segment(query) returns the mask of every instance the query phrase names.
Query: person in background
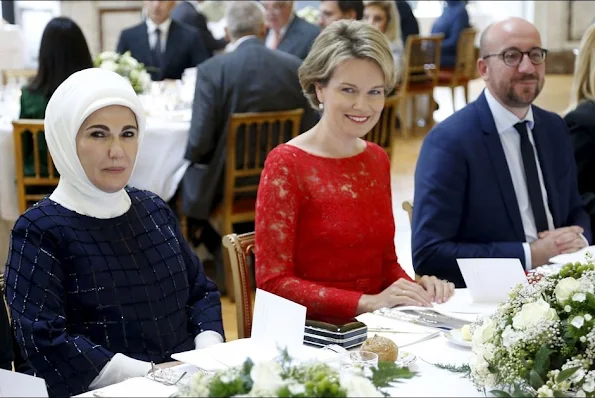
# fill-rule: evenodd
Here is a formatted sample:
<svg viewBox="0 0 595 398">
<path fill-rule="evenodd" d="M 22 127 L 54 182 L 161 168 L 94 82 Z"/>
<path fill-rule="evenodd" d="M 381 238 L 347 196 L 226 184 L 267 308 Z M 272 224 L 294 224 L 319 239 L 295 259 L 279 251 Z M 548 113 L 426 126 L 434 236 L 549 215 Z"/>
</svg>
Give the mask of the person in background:
<svg viewBox="0 0 595 398">
<path fill-rule="evenodd" d="M 206 18 L 202 11 L 202 1 L 179 1 L 171 13 L 172 20 L 173 19 L 191 26 L 197 29 L 200 33 L 205 42 L 205 45 L 209 53 L 210 57 L 216 52 L 223 50 L 227 46 L 228 42 L 225 38 L 219 39 L 215 39 L 208 27 Z"/>
<path fill-rule="evenodd" d="M 443 12 L 436 20 L 432 26 L 431 33 L 434 34 L 444 33 L 444 38 L 441 44 L 441 51 L 440 66 L 446 68 L 454 68 L 456 62 L 458 38 L 463 30 L 470 27 L 468 14 L 466 8 L 467 0 L 446 0 Z"/>
<path fill-rule="evenodd" d="M 486 27 L 481 36 L 478 70 L 487 86 L 478 99 L 455 113 L 432 129 L 425 138 L 416 164 L 414 190 L 415 195 L 412 224 L 412 251 L 413 265 L 418 275 L 436 275 L 455 283 L 457 287 L 464 287 L 465 283 L 457 263 L 458 258 L 517 258 L 526 272 L 548 263 L 557 254 L 574 252 L 588 245 L 592 238 L 589 218 L 583 208 L 577 187 L 576 170 L 570 135 L 562 118 L 533 104 L 544 85 L 546 50 L 542 48 L 541 37 L 534 25 L 521 18 L 510 18 Z"/>
<path fill-rule="evenodd" d="M 394 61 L 398 80 L 400 79 L 400 74 L 404 64 L 403 43 L 401 39 L 400 20 L 396 6 L 393 1 L 364 1 L 364 15 L 362 21 L 372 25 L 384 33 L 390 43 L 390 46 Z"/>
<path fill-rule="evenodd" d="M 11 232 L 9 256 L 6 267 L 6 297 L 19 346 L 33 373 L 44 379 L 52 396 L 71 396 L 145 374 L 151 369 L 151 363 L 165 363 L 175 353 L 201 348 L 224 341 L 220 297 L 215 284 L 205 276 L 202 265 L 183 237 L 171 209 L 156 194 L 125 187 L 133 170 L 145 130 L 145 112 L 129 81 L 114 72 L 99 68 L 90 68 L 73 74 L 58 87 L 48 103 L 45 121 L 46 140 L 60 178 L 58 186 L 49 197 L 43 199 L 20 216 Z"/>
<path fill-rule="evenodd" d="M 209 52 L 206 46 L 205 41 L 198 30 L 190 26 L 172 19 L 171 12 L 177 3 L 172 0 L 144 0 L 144 7 L 147 14 L 146 20 L 135 26 L 122 31 L 118 43 L 116 51 L 121 54 L 130 51 L 132 57 L 144 64 L 153 81 L 158 81 L 166 79 L 180 79 L 185 69 L 194 67 L 209 58 Z"/>
<path fill-rule="evenodd" d="M 297 73 L 301 62 L 299 58 L 288 53 L 267 49 L 261 41 L 265 34 L 264 9 L 260 3 L 252 1 L 229 2 L 226 13 L 227 33 L 231 39 L 233 51 L 215 57 L 197 67 L 197 77 L 188 142 L 185 156 L 191 163 L 184 176 L 182 187 L 182 211 L 192 218 L 199 228 L 203 228 L 201 238 L 214 257 L 221 271 L 221 238 L 208 221 L 211 213 L 221 201 L 223 195 L 226 158 L 228 124 L 232 114 L 237 113 L 277 111 L 304 108 L 301 132 L 316 124 L 317 115 L 309 106 L 301 91 Z M 223 273 L 219 273 L 217 280 L 219 286 L 224 287 Z M 239 141 L 237 146 L 244 146 L 243 142 Z M 238 150 L 243 157 L 244 150 Z"/>
<path fill-rule="evenodd" d="M 280 50 L 294 55 L 301 59 L 305 58 L 309 52 L 313 42 L 321 30 L 316 26 L 311 24 L 294 14 L 294 1 L 272 0 L 274 1 L 261 1 L 265 8 L 266 24 L 268 31 L 265 40 L 265 44 L 267 48 Z"/>
<path fill-rule="evenodd" d="M 395 1 L 400 19 L 401 33 L 401 38 L 403 43 L 403 47 L 407 46 L 406 45 L 407 39 L 410 35 L 419 35 L 419 26 L 411 7 L 407 0 L 395 0 Z"/>
<path fill-rule="evenodd" d="M 256 209 L 255 245 L 257 249 L 255 269 L 257 287 L 308 307 L 307 316 L 311 319 L 348 319 L 380 308 L 401 305 L 431 306 L 432 302 L 445 302 L 453 293 L 453 284 L 427 276 L 415 283 L 399 265 L 394 245 L 395 227 L 391 196 L 390 160 L 383 148 L 362 139 L 378 121 L 384 105 L 385 97 L 395 84 L 395 69 L 388 41 L 379 30 L 363 22 L 342 20 L 329 25 L 316 40 L 310 53 L 300 68 L 299 77 L 303 91 L 313 108 L 322 110 L 322 118 L 313 128 L 288 142 L 277 147 L 267 157 L 259 187 Z"/>
<path fill-rule="evenodd" d="M 585 208 L 591 219 L 591 225 L 595 226 L 595 100 L 595 25 L 591 25 L 584 33 L 576 60 L 569 107 L 564 118 L 569 129 L 574 151 L 574 155 L 577 166 L 578 180 L 578 190 L 582 197 Z"/>
<path fill-rule="evenodd" d="M 361 20 L 363 16 L 363 10 L 364 8 L 362 0 L 321 0 L 319 7 L 319 27 L 323 29 L 333 22 L 342 19 L 348 19 Z"/>
<path fill-rule="evenodd" d="M 20 119 L 44 119 L 47 103 L 58 86 L 73 73 L 84 69 L 93 67 L 93 63 L 86 40 L 79 26 L 72 20 L 66 17 L 56 17 L 49 21 L 43 32 L 39 49 L 37 73 L 29 83 L 21 89 L 20 106 Z M 24 170 L 26 176 L 35 176 L 34 163 L 33 137 L 29 136 L 23 140 Z M 47 144 L 40 134 L 38 144 L 40 159 L 47 159 Z M 40 162 L 42 176 L 48 176 L 47 164 L 44 160 Z"/>
</svg>

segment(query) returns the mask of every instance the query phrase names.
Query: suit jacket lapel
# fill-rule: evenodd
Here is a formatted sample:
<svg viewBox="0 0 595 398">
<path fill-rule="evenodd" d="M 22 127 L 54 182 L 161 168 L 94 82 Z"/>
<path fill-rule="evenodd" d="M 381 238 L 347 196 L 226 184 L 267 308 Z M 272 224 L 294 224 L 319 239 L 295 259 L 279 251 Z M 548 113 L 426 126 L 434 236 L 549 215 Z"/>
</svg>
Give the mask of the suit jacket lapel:
<svg viewBox="0 0 595 398">
<path fill-rule="evenodd" d="M 540 166 L 542 173 L 548 198 L 548 205 L 553 218 L 554 226 L 559 227 L 558 221 L 560 220 L 560 216 L 558 213 L 558 206 L 555 205 L 558 203 L 557 190 L 555 189 L 554 178 L 554 173 L 551 166 L 555 160 L 550 152 L 551 145 L 548 141 L 548 137 L 544 130 L 542 123 L 540 123 L 539 115 L 536 112 L 534 107 L 534 125 L 532 131 Z"/>
<path fill-rule="evenodd" d="M 475 103 L 475 105 L 479 113 L 479 119 L 484 136 L 484 140 L 494 174 L 498 183 L 500 192 L 507 211 L 507 214 L 512 225 L 515 233 L 520 241 L 525 241 L 525 236 L 518 204 L 508 165 L 497 129 L 486 99 L 484 94 L 482 93 Z"/>
<path fill-rule="evenodd" d="M 152 64 L 152 59 L 147 28 L 147 25 L 144 23 L 140 25 L 138 33 L 138 37 L 140 49 L 143 59 L 143 61 L 139 60 L 139 62 L 147 63 L 148 61 L 151 66 Z"/>
<path fill-rule="evenodd" d="M 296 28 L 297 19 L 297 15 L 294 15 L 293 19 L 289 25 L 285 33 L 282 37 L 276 49 L 280 49 L 282 46 L 287 47 L 291 44 L 291 36 L 295 33 L 293 32 Z M 286 51 L 287 49 L 283 50 Z"/>
<path fill-rule="evenodd" d="M 160 74 L 163 79 L 165 70 L 166 70 L 170 63 L 177 59 L 177 56 L 175 55 L 177 48 L 176 43 L 179 32 L 176 25 L 172 19 L 169 29 L 168 36 L 166 42 L 166 48 L 164 53 L 162 56 L 162 62 Z"/>
</svg>

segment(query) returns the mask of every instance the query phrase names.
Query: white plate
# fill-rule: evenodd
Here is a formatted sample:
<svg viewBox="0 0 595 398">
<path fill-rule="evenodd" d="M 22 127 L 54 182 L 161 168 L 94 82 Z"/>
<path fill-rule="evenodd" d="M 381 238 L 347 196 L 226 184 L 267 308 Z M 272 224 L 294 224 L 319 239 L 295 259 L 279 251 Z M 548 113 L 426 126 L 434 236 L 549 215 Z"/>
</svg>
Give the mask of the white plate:
<svg viewBox="0 0 595 398">
<path fill-rule="evenodd" d="M 417 358 L 416 355 L 412 354 L 413 353 L 399 351 L 398 360 L 397 358 L 396 364 L 401 367 L 405 367 L 410 365 L 415 362 Z"/>
<path fill-rule="evenodd" d="M 451 342 L 462 347 L 470 348 L 472 347 L 471 342 L 463 339 L 460 329 L 453 329 L 444 333 L 444 336 Z"/>
</svg>

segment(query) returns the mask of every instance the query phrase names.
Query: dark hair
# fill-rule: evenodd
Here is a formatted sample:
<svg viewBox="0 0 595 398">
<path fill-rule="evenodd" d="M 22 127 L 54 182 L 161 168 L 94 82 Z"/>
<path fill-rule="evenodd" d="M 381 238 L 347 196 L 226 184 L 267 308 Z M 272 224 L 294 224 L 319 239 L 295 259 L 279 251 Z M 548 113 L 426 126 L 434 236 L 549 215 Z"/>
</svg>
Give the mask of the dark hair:
<svg viewBox="0 0 595 398">
<path fill-rule="evenodd" d="M 56 17 L 49 21 L 44 30 L 40 45 L 38 61 L 39 67 L 36 75 L 28 86 L 29 91 L 45 96 L 48 100 L 60 84 L 72 74 L 81 70 L 93 67 L 93 63 L 86 40 L 79 26 L 71 19 L 64 17 Z"/>
<path fill-rule="evenodd" d="M 362 0 L 356 1 L 358 0 L 337 0 L 337 4 L 340 10 L 344 13 L 351 11 L 354 11 L 356 14 L 356 20 L 361 20 L 363 17 L 364 9 L 364 5 Z"/>
</svg>

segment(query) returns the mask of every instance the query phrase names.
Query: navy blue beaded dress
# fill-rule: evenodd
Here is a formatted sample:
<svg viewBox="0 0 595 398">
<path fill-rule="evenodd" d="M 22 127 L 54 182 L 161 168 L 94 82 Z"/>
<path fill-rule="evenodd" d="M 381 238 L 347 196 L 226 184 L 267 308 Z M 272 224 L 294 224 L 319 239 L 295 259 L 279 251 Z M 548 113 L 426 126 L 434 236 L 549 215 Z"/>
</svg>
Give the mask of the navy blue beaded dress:
<svg viewBox="0 0 595 398">
<path fill-rule="evenodd" d="M 114 355 L 118 352 L 136 359 L 158 363 L 171 361 L 170 354 L 195 349 L 194 337 L 203 331 L 212 330 L 224 336 L 221 314 L 220 295 L 215 284 L 205 276 L 203 266 L 183 238 L 170 208 L 157 196 L 149 192 L 126 188 L 132 203 L 127 213 L 115 218 L 101 219 L 80 215 L 46 198 L 27 211 L 18 219 L 12 232 L 10 252 L 6 269 L 6 295 L 19 345 L 26 360 L 37 376 L 45 379 L 50 395 L 70 396 L 84 392 Z"/>
</svg>

